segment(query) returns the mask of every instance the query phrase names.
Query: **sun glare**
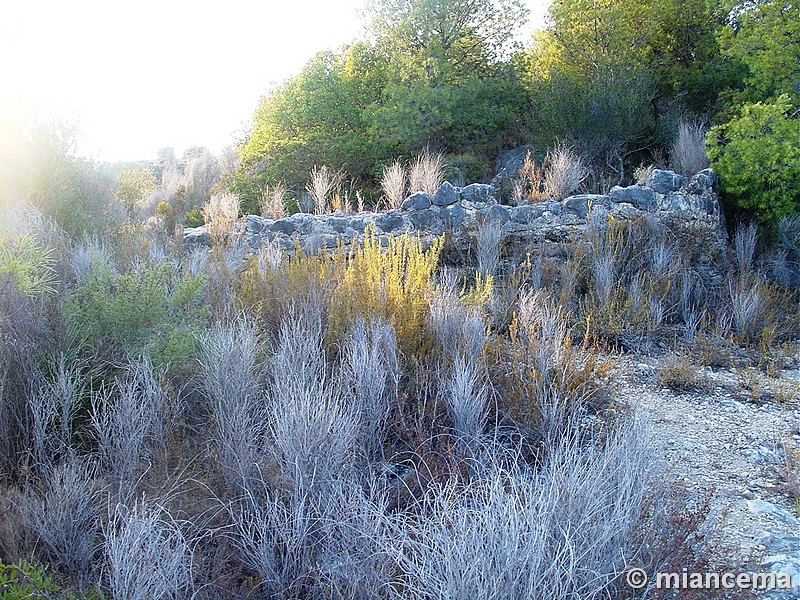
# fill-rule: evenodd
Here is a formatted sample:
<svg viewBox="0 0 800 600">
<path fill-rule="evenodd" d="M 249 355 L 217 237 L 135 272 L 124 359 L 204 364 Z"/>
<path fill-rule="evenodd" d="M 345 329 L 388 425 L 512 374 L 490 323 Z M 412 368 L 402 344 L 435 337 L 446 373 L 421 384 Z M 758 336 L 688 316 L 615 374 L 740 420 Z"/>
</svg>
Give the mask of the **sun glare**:
<svg viewBox="0 0 800 600">
<path fill-rule="evenodd" d="M 359 12 L 365 0 L 299 0 L 289 3 L 255 3 L 243 0 L 205 5 L 183 0 L 165 3 L 152 0 L 118 3 L 83 0 L 68 2 L 46 1 L 42 3 L 7 2 L 0 10 L 0 52 L 5 58 L 0 65 L 0 107 L 5 121 L 28 112 L 74 123 L 78 131 L 78 152 L 102 160 L 131 160 L 153 157 L 159 147 L 172 146 L 178 151 L 199 144 L 217 152 L 243 135 L 259 97 L 273 84 L 295 74 L 315 52 L 337 47 L 359 36 L 362 30 Z M 534 20 L 539 18 L 547 2 L 530 0 Z"/>
</svg>

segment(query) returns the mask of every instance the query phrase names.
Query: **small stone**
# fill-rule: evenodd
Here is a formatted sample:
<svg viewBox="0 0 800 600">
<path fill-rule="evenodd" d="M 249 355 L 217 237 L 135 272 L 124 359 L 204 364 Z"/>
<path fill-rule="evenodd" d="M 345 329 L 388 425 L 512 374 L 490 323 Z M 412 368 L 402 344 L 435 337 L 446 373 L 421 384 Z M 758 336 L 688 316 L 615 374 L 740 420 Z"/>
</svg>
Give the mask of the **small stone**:
<svg viewBox="0 0 800 600">
<path fill-rule="evenodd" d="M 188 228 L 184 229 L 183 242 L 185 246 L 211 246 L 211 240 L 209 235 L 206 230 L 205 226 L 194 228 Z"/>
<path fill-rule="evenodd" d="M 609 208 L 610 204 L 609 196 L 603 195 L 588 195 L 582 195 L 572 196 L 566 199 L 562 203 L 563 209 L 572 213 L 581 219 L 585 219 L 589 212 L 591 206 L 597 205 L 601 205 Z"/>
</svg>

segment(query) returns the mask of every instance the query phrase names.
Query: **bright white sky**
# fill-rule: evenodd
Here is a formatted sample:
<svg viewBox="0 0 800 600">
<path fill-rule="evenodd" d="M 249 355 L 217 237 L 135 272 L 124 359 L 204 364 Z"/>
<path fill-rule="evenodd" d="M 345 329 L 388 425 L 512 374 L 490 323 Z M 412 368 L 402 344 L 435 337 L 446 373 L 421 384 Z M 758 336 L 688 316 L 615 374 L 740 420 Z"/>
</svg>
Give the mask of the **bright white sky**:
<svg viewBox="0 0 800 600">
<path fill-rule="evenodd" d="M 0 5 L 0 117 L 32 112 L 65 118 L 78 124 L 81 154 L 108 161 L 155 158 L 158 148 L 172 145 L 179 157 L 186 147 L 205 146 L 215 152 L 234 142 L 246 129 L 260 96 L 274 84 L 296 73 L 313 54 L 327 48 L 335 48 L 360 36 L 362 24 L 358 13 L 365 0 L 230 0 L 205 4 L 194 0 L 7 0 Z M 520 35 L 526 41 L 535 27 L 541 26 L 550 0 L 525 0 L 531 9 L 531 19 Z"/>
</svg>

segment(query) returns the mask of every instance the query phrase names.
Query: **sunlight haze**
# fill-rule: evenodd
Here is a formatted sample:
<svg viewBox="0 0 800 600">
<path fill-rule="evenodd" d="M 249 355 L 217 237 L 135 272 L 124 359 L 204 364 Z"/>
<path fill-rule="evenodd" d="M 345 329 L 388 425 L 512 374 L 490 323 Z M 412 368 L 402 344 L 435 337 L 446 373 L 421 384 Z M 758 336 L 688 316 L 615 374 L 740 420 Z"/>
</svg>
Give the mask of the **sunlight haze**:
<svg viewBox="0 0 800 600">
<path fill-rule="evenodd" d="M 0 10 L 0 53 L 5 57 L 0 66 L 0 111 L 10 114 L 38 113 L 74 122 L 79 132 L 79 153 L 106 161 L 153 158 L 160 147 L 173 146 L 179 154 L 188 146 L 206 146 L 216 153 L 242 136 L 260 96 L 272 86 L 297 72 L 314 53 L 346 43 L 361 35 L 363 0 L 295 0 L 289 3 L 232 1 L 224 3 L 168 2 L 148 0 L 122 3 L 93 0 L 78 0 L 74 2 L 6 3 Z M 531 21 L 521 30 L 520 39 L 527 40 L 535 24 L 540 26 L 548 4 L 547 0 L 526 0 L 531 9 Z"/>
</svg>

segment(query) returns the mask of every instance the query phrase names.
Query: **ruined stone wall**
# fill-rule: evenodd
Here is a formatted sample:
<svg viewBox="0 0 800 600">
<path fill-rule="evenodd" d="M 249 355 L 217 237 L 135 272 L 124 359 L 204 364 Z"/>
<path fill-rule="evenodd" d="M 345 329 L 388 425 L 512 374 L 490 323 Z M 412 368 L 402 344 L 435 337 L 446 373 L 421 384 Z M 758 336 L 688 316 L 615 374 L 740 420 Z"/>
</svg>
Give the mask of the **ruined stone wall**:
<svg viewBox="0 0 800 600">
<path fill-rule="evenodd" d="M 712 170 L 707 169 L 688 179 L 670 171 L 654 170 L 645 186 L 615 187 L 606 195 L 576 195 L 559 202 L 551 201 L 515 206 L 502 205 L 495 200 L 496 188 L 487 184 L 473 184 L 460 188 L 445 182 L 432 197 L 422 191 L 408 197 L 400 209 L 378 212 L 317 215 L 302 213 L 276 220 L 250 214 L 239 226 L 236 233 L 240 243 L 255 251 L 267 244 L 277 245 L 292 254 L 298 246 L 308 253 L 342 244 L 347 248 L 354 240 L 361 241 L 371 225 L 379 239 L 408 232 L 427 241 L 450 230 L 457 244 L 467 245 L 475 238 L 478 228 L 491 221 L 501 225 L 506 243 L 559 242 L 569 241 L 584 232 L 589 221 L 611 217 L 616 219 L 653 218 L 684 226 L 711 240 L 724 241 L 725 234 L 718 197 L 717 177 Z M 211 243 L 204 227 L 184 230 L 184 243 L 188 248 Z"/>
</svg>

